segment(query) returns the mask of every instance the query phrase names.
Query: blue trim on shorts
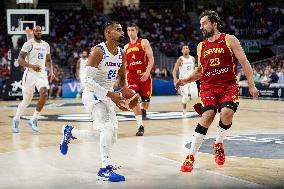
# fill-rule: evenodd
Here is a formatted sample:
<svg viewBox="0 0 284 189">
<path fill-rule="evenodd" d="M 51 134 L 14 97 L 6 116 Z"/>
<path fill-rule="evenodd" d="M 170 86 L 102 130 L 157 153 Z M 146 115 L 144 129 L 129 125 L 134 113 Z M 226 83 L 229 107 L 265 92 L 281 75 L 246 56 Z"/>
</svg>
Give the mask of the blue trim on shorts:
<svg viewBox="0 0 284 189">
<path fill-rule="evenodd" d="M 27 68 L 27 70 L 24 80 L 26 83 L 27 75 L 29 70 Z"/>
<path fill-rule="evenodd" d="M 98 100 L 97 96 L 95 95 L 93 95 L 94 100 Z"/>
</svg>

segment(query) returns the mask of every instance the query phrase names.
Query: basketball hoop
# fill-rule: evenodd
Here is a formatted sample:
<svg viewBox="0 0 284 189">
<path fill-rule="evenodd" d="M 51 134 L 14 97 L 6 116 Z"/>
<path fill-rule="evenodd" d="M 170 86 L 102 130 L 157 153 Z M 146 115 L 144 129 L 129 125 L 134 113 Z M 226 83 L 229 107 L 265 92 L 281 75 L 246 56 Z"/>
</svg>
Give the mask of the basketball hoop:
<svg viewBox="0 0 284 189">
<path fill-rule="evenodd" d="M 28 28 L 25 30 L 26 34 L 27 40 L 31 39 L 33 36 L 33 30 Z"/>
</svg>

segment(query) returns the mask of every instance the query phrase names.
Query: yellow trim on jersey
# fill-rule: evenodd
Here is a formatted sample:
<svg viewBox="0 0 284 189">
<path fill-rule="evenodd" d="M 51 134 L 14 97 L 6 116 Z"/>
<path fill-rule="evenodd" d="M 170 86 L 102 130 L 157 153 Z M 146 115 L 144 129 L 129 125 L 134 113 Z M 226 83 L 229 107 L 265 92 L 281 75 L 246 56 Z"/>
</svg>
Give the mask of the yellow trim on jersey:
<svg viewBox="0 0 284 189">
<path fill-rule="evenodd" d="M 233 65 L 233 72 L 236 78 L 237 78 L 237 73 L 235 73 L 235 69 L 236 65 L 234 62 Z M 233 58 L 232 57 L 232 61 L 233 63 Z"/>
<path fill-rule="evenodd" d="M 228 39 L 228 34 L 226 34 L 225 39 L 226 45 L 230 52 L 231 52 L 231 56 L 233 65 L 233 72 L 236 78 L 237 78 L 237 73 L 234 72 L 236 64 L 234 62 L 233 52 L 229 44 Z"/>
<path fill-rule="evenodd" d="M 201 99 L 199 100 L 202 106 L 204 107 L 204 103 L 202 101 L 201 97 L 198 97 Z"/>
<path fill-rule="evenodd" d="M 200 48 L 199 52 L 196 53 L 198 54 L 197 61 L 197 66 L 201 65 L 200 66 L 202 70 L 201 69 L 201 73 L 203 73 L 203 68 L 201 62 L 200 58 L 201 60 L 201 53 L 203 46 L 204 42 L 201 42 Z"/>
<path fill-rule="evenodd" d="M 197 65 L 201 64 L 200 63 L 201 56 L 201 52 L 203 47 L 204 42 L 201 42 L 200 48 L 198 54 L 197 52 L 198 56 L 198 60 L 196 61 L 198 61 Z"/>
<path fill-rule="evenodd" d="M 145 48 L 142 42 L 143 39 L 142 38 L 140 43 L 143 50 L 145 51 Z"/>
<path fill-rule="evenodd" d="M 226 45 L 230 51 L 231 53 L 232 56 L 233 54 L 233 53 L 228 41 L 228 34 L 226 34 L 225 39 Z"/>
<path fill-rule="evenodd" d="M 145 48 L 142 42 L 143 39 L 142 38 L 140 43 L 142 48 L 144 52 L 144 62 L 145 64 L 147 59 L 147 55 L 145 49 Z"/>
<path fill-rule="evenodd" d="M 150 89 L 150 93 L 149 97 L 153 96 L 152 95 L 152 86 L 153 88 L 152 83 L 153 81 L 151 75 L 149 76 L 151 80 L 151 84 L 149 85 L 151 85 Z"/>
</svg>

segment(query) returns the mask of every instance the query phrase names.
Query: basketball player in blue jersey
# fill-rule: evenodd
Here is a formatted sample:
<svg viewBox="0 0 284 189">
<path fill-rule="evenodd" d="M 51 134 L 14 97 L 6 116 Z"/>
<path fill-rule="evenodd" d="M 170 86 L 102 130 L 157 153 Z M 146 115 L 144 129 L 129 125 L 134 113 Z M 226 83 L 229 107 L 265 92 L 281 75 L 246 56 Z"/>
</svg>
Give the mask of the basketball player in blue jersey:
<svg viewBox="0 0 284 189">
<path fill-rule="evenodd" d="M 120 94 L 113 91 L 113 86 L 118 78 L 119 83 L 122 88 L 126 87 L 125 72 L 125 67 L 126 57 L 125 53 L 118 45 L 123 41 L 124 33 L 121 26 L 118 22 L 113 21 L 106 24 L 104 28 L 104 34 L 106 41 L 99 44 L 93 48 L 89 56 L 86 68 L 85 87 L 83 91 L 82 98 L 85 107 L 92 117 L 95 127 L 92 131 L 75 129 L 73 126 L 67 125 L 63 126 L 62 130 L 63 134 L 63 138 L 61 142 L 60 149 L 63 155 L 67 154 L 69 141 L 77 138 L 94 139 L 99 138 L 100 146 L 100 150 L 102 162 L 102 166 L 97 175 L 98 180 L 105 180 L 115 182 L 125 181 L 125 177 L 114 172 L 111 163 L 111 152 L 112 146 L 117 139 L 118 123 L 114 107 L 114 103 L 119 107 L 125 103 L 124 99 L 118 95 Z"/>
</svg>

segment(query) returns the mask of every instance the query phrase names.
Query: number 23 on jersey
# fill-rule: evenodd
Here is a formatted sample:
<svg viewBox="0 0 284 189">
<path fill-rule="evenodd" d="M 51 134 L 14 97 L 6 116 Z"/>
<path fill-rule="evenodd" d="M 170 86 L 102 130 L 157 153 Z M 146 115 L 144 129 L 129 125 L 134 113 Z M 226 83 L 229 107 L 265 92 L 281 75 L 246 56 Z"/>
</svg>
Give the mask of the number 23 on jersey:
<svg viewBox="0 0 284 189">
<path fill-rule="evenodd" d="M 220 61 L 220 59 L 218 58 L 214 58 L 210 59 L 210 66 L 217 66 L 221 64 Z"/>
</svg>

